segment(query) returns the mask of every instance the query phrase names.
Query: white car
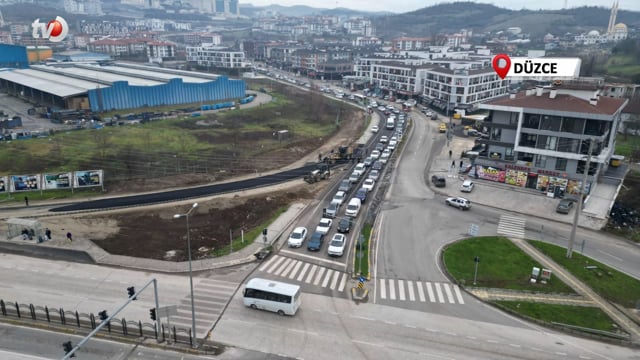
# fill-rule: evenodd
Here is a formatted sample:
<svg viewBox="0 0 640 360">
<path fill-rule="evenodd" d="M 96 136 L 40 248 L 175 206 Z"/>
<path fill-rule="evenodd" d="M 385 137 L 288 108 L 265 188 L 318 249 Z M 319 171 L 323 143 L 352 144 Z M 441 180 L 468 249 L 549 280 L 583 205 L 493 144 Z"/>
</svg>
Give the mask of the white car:
<svg viewBox="0 0 640 360">
<path fill-rule="evenodd" d="M 328 234 L 331 228 L 332 224 L 332 219 L 326 218 L 322 218 L 320 221 L 318 226 L 317 226 L 315 231 L 324 235 Z"/>
<path fill-rule="evenodd" d="M 290 235 L 288 241 L 288 246 L 291 247 L 301 247 L 303 244 L 307 236 L 307 229 L 304 227 L 296 227 Z"/>
<path fill-rule="evenodd" d="M 366 165 L 363 163 L 358 163 L 355 167 L 353 171 L 354 174 L 358 174 L 359 177 L 362 176 L 367 169 Z"/>
<path fill-rule="evenodd" d="M 338 191 L 334 196 L 332 200 L 331 199 L 331 203 L 335 203 L 338 205 L 342 205 L 346 197 L 346 193 L 343 191 Z"/>
<path fill-rule="evenodd" d="M 368 192 L 372 191 L 375 185 L 375 180 L 371 179 L 372 178 L 367 178 L 364 182 L 362 186 L 362 188 L 368 189 L 367 190 Z"/>
<path fill-rule="evenodd" d="M 465 180 L 461 186 L 461 192 L 470 192 L 473 190 L 474 186 L 474 185 L 473 181 L 469 180 Z"/>
<path fill-rule="evenodd" d="M 379 126 L 375 125 L 373 127 L 372 125 L 371 132 L 373 133 L 377 133 L 379 130 Z"/>
<path fill-rule="evenodd" d="M 382 135 L 379 141 L 381 143 L 387 143 L 388 141 L 388 137 L 383 135 L 383 137 Z"/>
<path fill-rule="evenodd" d="M 370 155 L 373 159 L 378 159 L 380 157 L 381 153 L 379 150 L 373 150 Z"/>
<path fill-rule="evenodd" d="M 336 233 L 332 238 L 330 242 L 329 241 L 328 254 L 330 256 L 341 256 L 344 254 L 344 250 L 346 245 L 346 237 L 345 235 L 340 233 Z"/>
<path fill-rule="evenodd" d="M 395 150 L 395 149 L 397 145 L 397 140 L 391 140 L 390 142 L 389 140 L 389 144 L 388 142 L 387 148 L 391 150 Z"/>
<path fill-rule="evenodd" d="M 385 149 L 382 153 L 380 157 L 380 161 L 384 164 L 386 164 L 388 160 L 391 155 L 391 150 L 389 149 Z"/>
<path fill-rule="evenodd" d="M 450 197 L 445 200 L 445 201 L 447 205 L 455 207 L 462 210 L 467 210 L 471 208 L 471 203 L 468 199 L 460 197 Z"/>
</svg>

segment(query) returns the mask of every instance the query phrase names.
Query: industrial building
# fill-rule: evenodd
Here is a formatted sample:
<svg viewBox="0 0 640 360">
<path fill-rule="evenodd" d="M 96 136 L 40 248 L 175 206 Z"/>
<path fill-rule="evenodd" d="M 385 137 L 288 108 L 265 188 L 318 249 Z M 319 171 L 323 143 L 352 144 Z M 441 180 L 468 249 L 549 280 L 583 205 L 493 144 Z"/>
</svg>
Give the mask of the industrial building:
<svg viewBox="0 0 640 360">
<path fill-rule="evenodd" d="M 151 106 L 174 105 L 192 103 L 213 102 L 239 99 L 245 97 L 246 84 L 241 80 L 230 79 L 224 76 L 156 67 L 131 63 L 118 62 L 107 64 L 72 63 L 45 65 L 33 65 L 27 68 L 0 69 L 0 91 L 46 106 L 61 109 L 81 109 L 97 112 L 137 108 Z M 8 64 L 14 58 L 5 60 L 0 54 L 0 63 Z"/>
</svg>

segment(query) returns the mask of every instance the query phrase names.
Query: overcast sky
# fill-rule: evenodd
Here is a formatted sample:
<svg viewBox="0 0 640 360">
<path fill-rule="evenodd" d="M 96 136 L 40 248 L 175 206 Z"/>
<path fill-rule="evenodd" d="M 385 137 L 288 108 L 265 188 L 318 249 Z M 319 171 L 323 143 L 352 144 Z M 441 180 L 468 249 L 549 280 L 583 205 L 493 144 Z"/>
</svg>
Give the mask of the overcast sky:
<svg viewBox="0 0 640 360">
<path fill-rule="evenodd" d="M 441 3 L 448 2 L 440 0 L 330 0 L 240 0 L 241 5 L 248 3 L 258 6 L 276 4 L 284 6 L 299 5 L 306 5 L 319 8 L 330 8 L 343 7 L 353 9 L 371 11 L 387 11 L 399 13 L 407 12 Z M 563 7 L 565 0 L 477 0 L 474 2 L 492 4 L 496 6 L 517 10 L 524 8 L 532 10 L 545 9 L 559 9 Z M 584 6 L 598 6 L 610 8 L 615 0 L 566 0 L 568 8 Z M 640 11 L 640 0 L 619 0 L 619 9 L 636 11 Z"/>
</svg>

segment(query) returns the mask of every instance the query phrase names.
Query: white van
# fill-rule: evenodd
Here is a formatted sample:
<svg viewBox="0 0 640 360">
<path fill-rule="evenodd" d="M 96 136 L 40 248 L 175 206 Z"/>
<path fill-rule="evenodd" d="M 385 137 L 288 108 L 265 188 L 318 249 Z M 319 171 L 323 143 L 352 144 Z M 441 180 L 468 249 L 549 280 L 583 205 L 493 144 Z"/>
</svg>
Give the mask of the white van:
<svg viewBox="0 0 640 360">
<path fill-rule="evenodd" d="M 353 197 L 349 202 L 345 210 L 345 214 L 346 216 L 355 217 L 357 216 L 361 207 L 361 200 L 358 198 Z"/>
<path fill-rule="evenodd" d="M 395 122 L 394 118 L 388 118 L 386 124 L 386 129 L 393 130 L 395 127 Z"/>
</svg>

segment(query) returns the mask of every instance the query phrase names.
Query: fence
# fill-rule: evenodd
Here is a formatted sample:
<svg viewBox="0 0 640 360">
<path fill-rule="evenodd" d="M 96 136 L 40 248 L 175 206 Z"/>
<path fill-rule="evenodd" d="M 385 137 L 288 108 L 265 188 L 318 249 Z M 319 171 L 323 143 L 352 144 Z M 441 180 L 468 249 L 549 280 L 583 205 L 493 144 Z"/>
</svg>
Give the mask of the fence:
<svg viewBox="0 0 640 360">
<path fill-rule="evenodd" d="M 21 304 L 17 302 L 6 302 L 0 298 L 0 312 L 3 317 L 43 322 L 59 325 L 93 330 L 100 324 L 101 320 L 97 319 L 93 313 L 80 313 L 77 311 L 66 311 L 61 308 L 53 308 L 38 306 L 31 304 Z M 114 317 L 102 330 L 113 335 L 129 337 L 137 337 L 154 338 L 159 341 L 163 342 L 169 339 L 174 343 L 182 343 L 192 345 L 193 340 L 191 329 L 177 328 L 175 326 L 169 327 L 162 326 L 159 334 L 155 323 L 144 323 L 141 321 L 128 321 L 124 318 L 120 319 Z"/>
</svg>

